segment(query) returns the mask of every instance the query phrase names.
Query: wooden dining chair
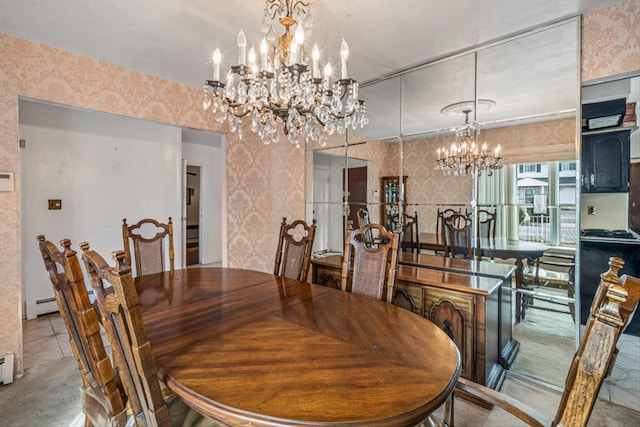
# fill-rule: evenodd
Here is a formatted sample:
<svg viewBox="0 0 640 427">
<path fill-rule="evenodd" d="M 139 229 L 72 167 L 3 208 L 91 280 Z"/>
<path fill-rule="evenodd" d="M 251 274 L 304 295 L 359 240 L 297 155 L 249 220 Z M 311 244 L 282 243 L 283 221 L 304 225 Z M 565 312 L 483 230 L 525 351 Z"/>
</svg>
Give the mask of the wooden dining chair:
<svg viewBox="0 0 640 427">
<path fill-rule="evenodd" d="M 454 258 L 460 255 L 464 258 L 470 259 L 473 257 L 472 242 L 472 235 L 473 231 L 472 226 L 472 220 L 468 216 L 461 214 L 452 214 L 444 219 L 446 252 L 445 255 Z"/>
<path fill-rule="evenodd" d="M 113 357 L 122 381 L 136 425 L 141 426 L 193 426 L 218 425 L 212 420 L 206 419 L 191 410 L 175 394 L 165 401 L 158 378 L 158 369 L 151 345 L 147 336 L 139 306 L 138 297 L 131 272 L 131 267 L 126 264 L 124 251 L 120 250 L 111 253 L 116 263 L 114 267 L 110 266 L 101 255 L 90 249 L 89 244 L 84 241 L 81 245 L 83 252 L 82 258 L 98 303 L 107 335 L 113 350 Z"/>
<path fill-rule="evenodd" d="M 420 241 L 418 221 L 418 213 L 415 211 L 413 216 L 405 215 L 405 222 L 402 228 L 402 238 L 400 243 L 401 249 L 405 252 L 415 253 L 420 254 Z"/>
<path fill-rule="evenodd" d="M 477 213 L 478 223 L 478 236 L 482 238 L 491 239 L 495 240 L 496 236 L 496 230 L 497 212 L 484 209 L 479 209 Z"/>
<path fill-rule="evenodd" d="M 132 260 L 131 245 L 133 245 L 133 252 L 135 263 L 135 275 L 138 276 L 149 274 L 158 273 L 166 270 L 166 261 L 167 255 L 169 260 L 169 270 L 173 272 L 175 267 L 174 262 L 175 256 L 173 238 L 173 224 L 170 216 L 167 224 L 161 223 L 152 218 L 145 218 L 133 225 L 129 226 L 126 219 L 123 219 L 122 230 L 123 236 L 124 250 L 127 264 L 133 267 Z"/>
<path fill-rule="evenodd" d="M 523 274 L 523 288 L 517 291 L 522 295 L 521 316 L 524 320 L 527 308 L 534 308 L 553 312 L 568 313 L 575 319 L 575 252 L 561 251 L 555 248 L 547 250 L 541 257 L 533 260 L 533 264 L 525 267 Z M 552 304 L 548 305 L 534 304 L 538 301 L 543 301 Z M 562 294 L 557 293 L 562 290 Z"/>
<path fill-rule="evenodd" d="M 364 208 L 360 208 L 357 213 L 358 224 L 358 228 L 361 229 L 366 225 L 370 224 L 370 219 L 368 210 Z"/>
<path fill-rule="evenodd" d="M 127 416 L 121 392 L 117 386 L 117 378 L 102 339 L 97 314 L 90 301 L 81 267 L 75 251 L 71 249 L 70 239 L 64 239 L 60 242 L 64 249 L 60 251 L 53 243 L 47 240 L 42 234 L 37 237 L 40 252 L 54 289 L 56 302 L 68 333 L 72 351 L 78 363 L 82 381 L 82 411 L 85 416 L 85 426 L 124 426 L 127 422 Z"/>
<path fill-rule="evenodd" d="M 437 208 L 436 221 L 436 228 L 435 232 L 441 242 L 446 242 L 446 229 L 444 223 L 445 219 L 455 214 L 461 214 L 461 208 L 457 209 L 449 208 L 445 208 L 443 209 Z M 442 251 L 436 250 L 435 253 L 439 255 L 446 255 L 446 250 Z"/>
<path fill-rule="evenodd" d="M 348 291 L 348 273 L 352 272 L 351 285 L 351 292 L 365 295 L 379 300 L 383 298 L 383 291 L 386 284 L 386 294 L 385 301 L 391 303 L 393 299 L 399 237 L 397 233 L 388 232 L 381 224 L 370 224 L 361 229 L 348 231 L 346 235 L 343 256 L 341 279 L 341 287 L 343 291 Z M 369 231 L 374 236 L 375 244 L 371 244 L 367 237 Z"/>
<path fill-rule="evenodd" d="M 307 280 L 316 228 L 316 222 L 315 218 L 310 226 L 303 220 L 297 220 L 288 225 L 285 216 L 283 218 L 280 229 L 274 267 L 274 275 L 285 277 L 301 281 Z"/>
<path fill-rule="evenodd" d="M 624 265 L 624 260 L 612 257 L 609 262 L 610 269 L 602 275 L 598 290 L 590 311 L 583 338 L 570 366 L 561 400 L 554 419 L 550 421 L 534 409 L 521 402 L 476 383 L 460 378 L 455 392 L 495 405 L 508 412 L 531 426 L 586 426 L 598 397 L 599 391 L 604 379 L 611 373 L 617 353 L 616 343 L 636 311 L 640 297 L 640 279 L 625 275 L 618 279 L 618 272 Z"/>
</svg>

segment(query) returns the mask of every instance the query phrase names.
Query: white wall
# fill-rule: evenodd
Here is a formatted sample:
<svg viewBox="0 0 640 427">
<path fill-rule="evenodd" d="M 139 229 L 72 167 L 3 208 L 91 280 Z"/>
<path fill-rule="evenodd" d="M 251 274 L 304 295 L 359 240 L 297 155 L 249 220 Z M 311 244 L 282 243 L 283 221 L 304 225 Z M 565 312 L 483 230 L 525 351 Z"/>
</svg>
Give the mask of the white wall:
<svg viewBox="0 0 640 427">
<path fill-rule="evenodd" d="M 181 205 L 181 129 L 156 123 L 93 112 L 76 110 L 27 101 L 20 101 L 20 138 L 26 140 L 26 148 L 20 148 L 22 183 L 22 262 L 23 300 L 27 305 L 27 317 L 34 317 L 32 301 L 53 297 L 53 290 L 37 248 L 36 235 L 43 234 L 57 245 L 62 238 L 71 238 L 74 249 L 79 250 L 79 242 L 87 241 L 111 263 L 111 251 L 123 248 L 121 225 L 124 217 L 132 224 L 145 217 L 153 217 L 165 222 L 170 215 L 177 225 L 174 229 L 174 241 L 177 249 L 182 238 L 180 227 Z M 47 199 L 62 199 L 62 210 L 47 210 Z M 182 265 L 181 253 L 176 249 L 176 266 Z"/>
<path fill-rule="evenodd" d="M 201 205 L 200 230 L 200 242 L 201 262 L 205 264 L 224 260 L 223 236 L 226 236 L 224 212 L 226 211 L 224 203 L 225 197 L 223 190 L 226 186 L 225 181 L 225 144 L 220 135 L 209 132 L 186 130 L 183 133 L 183 141 L 182 154 L 188 165 L 200 166 L 200 201 Z"/>
</svg>

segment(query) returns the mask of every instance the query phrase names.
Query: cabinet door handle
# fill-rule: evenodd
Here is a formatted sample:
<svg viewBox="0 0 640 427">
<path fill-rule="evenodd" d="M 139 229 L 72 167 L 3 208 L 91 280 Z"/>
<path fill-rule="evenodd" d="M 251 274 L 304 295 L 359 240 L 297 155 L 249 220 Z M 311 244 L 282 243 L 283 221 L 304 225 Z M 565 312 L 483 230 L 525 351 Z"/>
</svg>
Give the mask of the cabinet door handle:
<svg viewBox="0 0 640 427">
<path fill-rule="evenodd" d="M 590 184 L 591 186 L 595 186 L 595 174 L 590 174 Z"/>
<path fill-rule="evenodd" d="M 581 187 L 584 187 L 584 175 L 581 174 L 580 179 L 580 183 Z"/>
</svg>

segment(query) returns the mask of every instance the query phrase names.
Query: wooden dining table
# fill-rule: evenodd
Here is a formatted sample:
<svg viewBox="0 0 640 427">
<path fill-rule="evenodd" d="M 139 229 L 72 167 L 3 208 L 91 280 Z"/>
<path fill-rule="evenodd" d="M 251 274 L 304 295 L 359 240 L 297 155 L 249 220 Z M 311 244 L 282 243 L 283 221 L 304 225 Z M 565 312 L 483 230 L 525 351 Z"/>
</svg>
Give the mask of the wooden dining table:
<svg viewBox="0 0 640 427">
<path fill-rule="evenodd" d="M 433 323 L 409 311 L 384 302 L 330 288 L 249 270 L 224 268 L 194 268 L 142 276 L 135 279 L 144 323 L 157 361 L 159 378 L 192 408 L 201 414 L 230 425 L 273 426 L 332 426 L 400 426 L 415 425 L 427 417 L 450 397 L 460 374 L 461 364 L 459 353 L 453 341 Z"/>
<path fill-rule="evenodd" d="M 516 289 L 520 289 L 523 287 L 524 275 L 524 259 L 533 260 L 542 256 L 549 247 L 543 243 L 507 239 L 503 238 L 481 238 L 477 247 L 479 259 L 486 258 L 514 259 L 516 267 L 515 276 L 515 281 Z M 423 249 L 437 251 L 445 251 L 446 245 L 442 236 L 436 233 L 420 233 L 420 248 Z M 516 322 L 521 321 L 521 311 L 522 299 L 520 295 L 515 298 Z"/>
</svg>

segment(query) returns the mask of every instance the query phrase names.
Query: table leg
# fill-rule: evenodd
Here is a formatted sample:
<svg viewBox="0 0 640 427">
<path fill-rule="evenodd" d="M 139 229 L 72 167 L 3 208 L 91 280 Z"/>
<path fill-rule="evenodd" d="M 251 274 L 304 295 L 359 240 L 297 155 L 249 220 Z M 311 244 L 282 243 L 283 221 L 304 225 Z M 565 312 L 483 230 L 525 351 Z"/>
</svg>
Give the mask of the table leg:
<svg viewBox="0 0 640 427">
<path fill-rule="evenodd" d="M 516 268 L 515 274 L 516 280 L 515 305 L 515 309 L 516 313 L 515 315 L 516 319 L 516 323 L 520 322 L 521 318 L 522 294 L 517 290 L 522 289 L 523 285 L 523 258 L 517 257 L 515 262 Z"/>
</svg>

